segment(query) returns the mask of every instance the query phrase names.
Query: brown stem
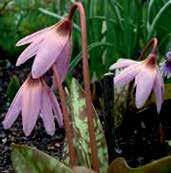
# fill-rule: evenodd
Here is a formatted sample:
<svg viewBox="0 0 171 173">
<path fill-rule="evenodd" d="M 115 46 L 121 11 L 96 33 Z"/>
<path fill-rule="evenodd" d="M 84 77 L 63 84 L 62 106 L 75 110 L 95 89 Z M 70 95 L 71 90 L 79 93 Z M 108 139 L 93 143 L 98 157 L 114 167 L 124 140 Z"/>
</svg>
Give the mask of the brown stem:
<svg viewBox="0 0 171 173">
<path fill-rule="evenodd" d="M 141 60 L 143 60 L 145 56 L 146 51 L 147 53 L 148 48 L 152 47 L 152 49 L 151 53 L 152 53 L 156 54 L 157 50 L 158 42 L 157 38 L 154 38 L 150 40 L 145 47 L 142 52 L 139 58 Z"/>
<path fill-rule="evenodd" d="M 64 119 L 64 123 L 66 132 L 66 136 L 69 149 L 69 151 L 70 163 L 72 167 L 76 165 L 76 154 L 75 149 L 73 143 L 73 137 L 74 137 L 72 124 L 71 121 L 70 116 L 67 109 L 66 104 L 66 98 L 65 94 L 60 78 L 57 70 L 54 64 L 52 67 L 52 69 L 53 71 L 56 84 L 57 87 L 59 91 L 59 95 L 61 100 L 61 104 L 63 112 Z"/>
<path fill-rule="evenodd" d="M 87 34 L 86 21 L 86 17 L 84 9 L 82 4 L 78 2 L 76 2 L 71 8 L 68 18 L 70 19 L 68 20 L 72 20 L 72 18 L 76 9 L 78 9 L 78 10 L 80 14 L 81 35 L 82 41 L 82 55 L 83 73 L 84 86 L 86 101 L 86 106 L 88 122 L 88 127 L 90 138 L 90 144 L 92 156 L 92 165 L 94 170 L 98 173 L 99 171 L 99 165 L 97 153 L 96 138 L 94 126 L 94 120 L 93 115 L 94 117 L 93 111 L 91 95 L 90 86 L 89 70 L 88 59 L 88 55 L 87 38 Z"/>
</svg>

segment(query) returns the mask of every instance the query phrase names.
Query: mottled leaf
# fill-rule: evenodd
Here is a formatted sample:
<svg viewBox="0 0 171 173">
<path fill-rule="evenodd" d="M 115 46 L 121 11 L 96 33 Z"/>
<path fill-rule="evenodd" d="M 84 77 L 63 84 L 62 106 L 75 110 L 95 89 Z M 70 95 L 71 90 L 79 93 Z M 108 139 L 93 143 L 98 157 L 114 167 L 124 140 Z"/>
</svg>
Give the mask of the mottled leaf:
<svg viewBox="0 0 171 173">
<path fill-rule="evenodd" d="M 122 123 L 124 115 L 125 115 L 128 108 L 128 104 L 129 102 L 129 107 L 132 107 L 132 104 L 135 105 L 133 101 L 133 104 L 132 101 L 128 96 L 128 91 L 130 90 L 129 85 L 130 84 L 126 85 L 122 87 L 115 87 L 114 92 L 114 105 L 115 103 L 114 108 L 114 125 L 116 128 L 120 126 Z M 120 72 L 121 70 L 120 69 L 116 69 L 115 72 L 115 76 L 117 76 Z M 132 96 L 132 92 L 130 92 L 131 98 Z"/>
<path fill-rule="evenodd" d="M 94 171 L 84 167 L 80 167 L 76 166 L 77 167 L 73 167 L 73 169 L 74 173 L 97 173 Z"/>
<path fill-rule="evenodd" d="M 14 169 L 15 169 L 16 173 L 73 173 L 73 171 L 60 162 L 54 158 L 42 152 L 37 149 L 22 145 L 12 145 L 12 153 L 11 157 Z"/>
<path fill-rule="evenodd" d="M 170 173 L 171 171 L 171 156 L 168 156 L 163 158 L 152 162 L 143 166 L 135 168 L 132 168 L 128 166 L 124 158 L 118 158 L 113 161 L 110 166 L 107 172 L 108 173 Z"/>
<path fill-rule="evenodd" d="M 74 142 L 75 147 L 77 151 L 78 159 L 78 165 L 84 166 L 90 168 L 91 168 L 91 152 L 89 144 L 90 144 L 89 139 L 88 126 L 86 112 L 86 107 L 84 95 L 78 82 L 76 79 L 72 79 L 70 90 L 70 94 L 68 98 L 68 102 L 70 109 L 74 130 L 75 137 Z M 100 164 L 100 172 L 102 173 L 106 172 L 108 165 L 108 156 L 106 143 L 102 127 L 97 114 L 94 108 L 93 107 L 94 113 L 94 123 L 96 134 L 96 140 L 98 152 L 98 156 Z"/>
</svg>

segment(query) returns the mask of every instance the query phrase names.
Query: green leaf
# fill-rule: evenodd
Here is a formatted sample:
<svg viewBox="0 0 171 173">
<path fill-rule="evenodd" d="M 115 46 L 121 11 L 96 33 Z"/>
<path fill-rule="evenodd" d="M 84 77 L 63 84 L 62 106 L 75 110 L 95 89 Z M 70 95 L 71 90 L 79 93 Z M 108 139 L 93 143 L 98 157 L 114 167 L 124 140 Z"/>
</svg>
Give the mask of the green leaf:
<svg viewBox="0 0 171 173">
<path fill-rule="evenodd" d="M 77 153 L 78 159 L 78 165 L 81 165 L 86 167 L 91 168 L 91 156 L 89 143 L 88 123 L 87 124 L 86 108 L 85 99 L 83 93 L 79 84 L 77 80 L 73 78 L 71 83 L 70 90 L 70 94 L 68 98 L 68 101 L 72 118 L 73 125 L 74 129 L 74 136 L 75 134 L 74 142 Z M 102 173 L 106 172 L 108 165 L 108 159 L 107 148 L 105 139 L 102 127 L 95 109 L 94 110 L 94 123 L 96 135 L 96 141 L 98 153 L 98 156 L 100 164 L 100 172 Z"/>
<path fill-rule="evenodd" d="M 168 2 L 163 5 L 163 6 L 157 14 L 153 20 L 151 26 L 150 25 L 148 33 L 148 37 L 149 39 L 151 35 L 154 29 L 154 28 L 156 25 L 161 16 L 168 7 L 169 6 L 171 5 L 171 0 L 168 1 Z"/>
<path fill-rule="evenodd" d="M 106 43 L 102 42 L 96 42 L 94 43 L 93 43 L 89 45 L 88 46 L 88 50 L 89 52 L 94 49 L 97 48 L 105 46 L 106 47 L 112 47 L 112 44 L 105 42 Z M 72 61 L 70 64 L 70 71 L 74 71 L 72 70 L 77 66 L 80 61 L 82 57 L 82 53 L 80 52 Z"/>
<path fill-rule="evenodd" d="M 5 0 L 0 2 L 4 8 L 0 8 L 0 24 L 1 22 L 0 29 L 1 35 L 0 44 L 1 48 L 5 51 L 5 54 L 3 54 L 4 58 L 5 58 L 9 57 L 10 61 L 14 63 L 16 59 L 14 57 L 18 56 L 19 50 L 21 50 L 22 49 L 17 49 L 15 48 L 15 44 L 20 38 L 37 30 L 53 24 L 56 22 L 56 19 L 46 16 L 38 11 L 39 6 L 40 7 L 45 8 L 48 10 L 52 10 L 57 11 L 54 8 L 55 4 L 53 1 L 49 2 L 34 0 L 30 1 L 26 0 Z"/>
<path fill-rule="evenodd" d="M 12 78 L 11 78 L 7 88 L 7 95 L 8 99 L 12 100 L 17 92 L 20 86 L 20 83 L 18 77 L 15 75 L 13 75 Z"/>
<path fill-rule="evenodd" d="M 162 158 L 158 160 L 152 162 L 143 166 L 136 168 L 132 168 L 128 166 L 125 159 L 123 158 L 118 158 L 113 161 L 110 166 L 107 172 L 108 173 L 170 173 L 171 171 L 171 156 L 167 156 L 167 157 Z"/>
<path fill-rule="evenodd" d="M 64 18 L 64 17 L 52 12 L 42 8 L 39 8 L 39 12 L 40 11 L 45 14 L 49 16 L 53 17 L 59 20 L 65 19 Z M 76 29 L 79 33 L 80 31 L 80 27 L 74 23 L 73 25 L 75 30 Z"/>
<path fill-rule="evenodd" d="M 13 143 L 12 148 L 12 153 L 11 157 L 13 166 L 16 172 L 17 173 L 73 173 L 73 171 L 60 162 L 54 158 L 42 152 L 37 149 L 22 145 L 14 145 Z"/>
</svg>

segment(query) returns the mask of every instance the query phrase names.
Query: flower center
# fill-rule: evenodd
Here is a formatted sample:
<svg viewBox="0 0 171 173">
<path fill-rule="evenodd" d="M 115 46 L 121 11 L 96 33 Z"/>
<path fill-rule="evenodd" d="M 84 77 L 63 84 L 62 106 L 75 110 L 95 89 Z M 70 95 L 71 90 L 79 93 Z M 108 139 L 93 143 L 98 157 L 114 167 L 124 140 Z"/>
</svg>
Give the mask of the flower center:
<svg viewBox="0 0 171 173">
<path fill-rule="evenodd" d="M 156 63 L 157 57 L 156 59 L 156 54 L 152 53 L 150 54 L 149 55 L 145 61 L 145 64 L 151 68 L 155 68 L 156 67 Z"/>
<path fill-rule="evenodd" d="M 57 33 L 61 35 L 61 36 L 65 36 L 69 33 L 70 35 L 71 29 L 71 21 L 67 19 L 66 19 L 61 23 L 60 23 L 56 29 Z"/>
</svg>

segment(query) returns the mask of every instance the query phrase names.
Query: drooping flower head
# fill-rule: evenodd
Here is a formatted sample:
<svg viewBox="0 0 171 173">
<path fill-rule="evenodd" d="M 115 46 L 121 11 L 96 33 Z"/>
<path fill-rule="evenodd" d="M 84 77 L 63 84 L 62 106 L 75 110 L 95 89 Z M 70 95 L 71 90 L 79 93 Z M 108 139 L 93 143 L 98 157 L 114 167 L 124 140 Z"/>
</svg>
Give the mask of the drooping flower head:
<svg viewBox="0 0 171 173">
<path fill-rule="evenodd" d="M 113 70 L 117 68 L 125 68 L 121 71 L 122 72 L 115 77 L 114 78 L 114 86 L 118 87 L 119 86 L 123 86 L 127 84 L 134 79 L 135 79 L 136 94 L 136 107 L 139 108 L 143 107 L 151 92 L 153 90 L 156 100 L 157 112 L 159 113 L 161 109 L 161 107 L 163 100 L 163 80 L 160 74 L 156 61 L 156 54 L 152 53 L 144 60 L 142 61 L 137 61 L 126 59 L 122 59 L 118 60 L 118 62 L 114 64 L 110 67 L 110 70 Z"/>
<path fill-rule="evenodd" d="M 30 135 L 35 125 L 39 115 L 42 119 L 46 130 L 49 135 L 53 135 L 55 131 L 55 125 L 54 118 L 56 119 L 60 127 L 64 126 L 63 125 L 63 118 L 61 110 L 57 100 L 54 94 L 51 90 L 42 79 L 33 79 L 29 74 L 29 76 L 23 84 L 16 95 L 9 109 L 3 122 L 4 127 L 5 129 L 9 129 L 15 121 L 20 113 L 21 111 L 22 116 L 23 130 L 25 135 L 28 136 Z"/>
<path fill-rule="evenodd" d="M 168 51 L 166 55 L 166 60 L 161 64 L 161 68 L 160 69 L 163 76 L 164 77 L 168 78 L 171 77 L 171 51 Z"/>
<path fill-rule="evenodd" d="M 18 66 L 22 64 L 26 61 L 34 56 L 35 56 L 34 63 L 33 61 L 32 69 L 31 73 L 33 78 L 38 78 L 45 74 L 51 67 L 55 63 L 59 74 L 61 78 L 61 80 L 65 80 L 64 79 L 68 70 L 69 63 L 70 59 L 70 41 L 72 24 L 70 20 L 69 19 L 65 19 L 50 27 L 41 30 L 30 35 L 25 37 L 19 41 L 16 45 L 19 46 L 27 44 L 30 44 L 21 54 L 18 59 L 16 65 Z"/>
</svg>

